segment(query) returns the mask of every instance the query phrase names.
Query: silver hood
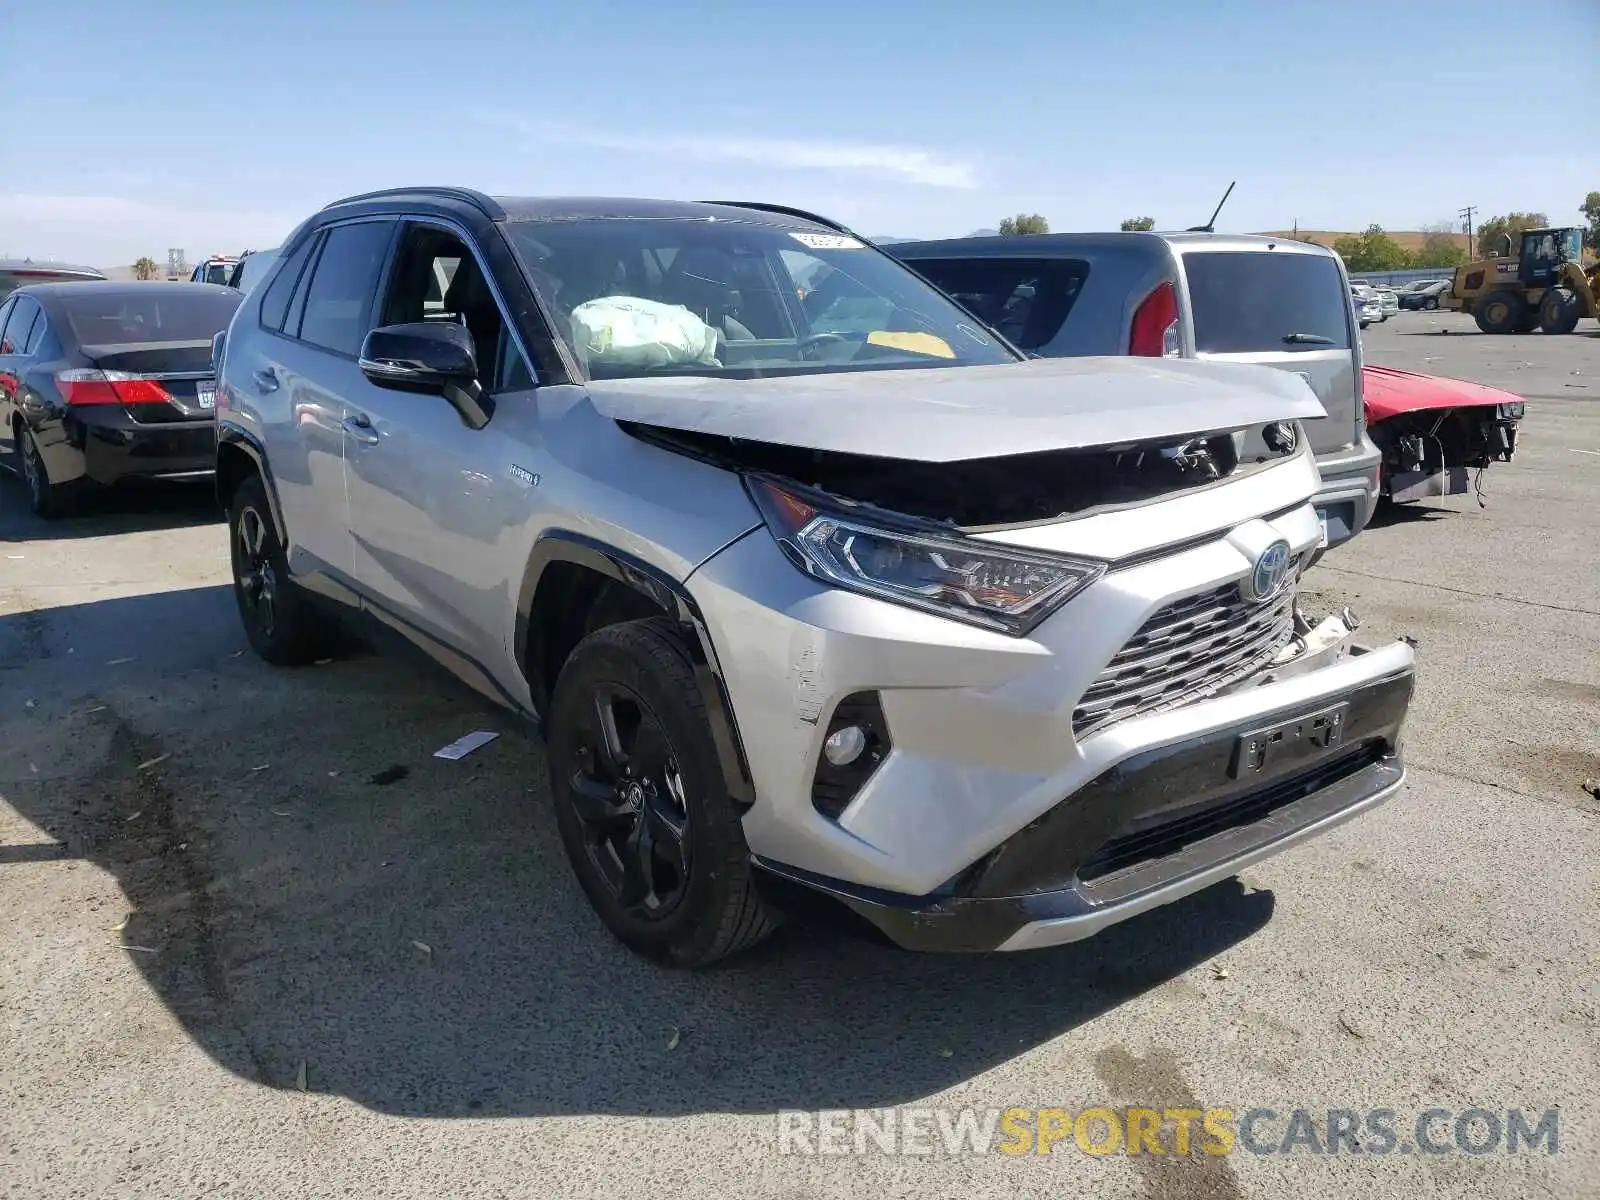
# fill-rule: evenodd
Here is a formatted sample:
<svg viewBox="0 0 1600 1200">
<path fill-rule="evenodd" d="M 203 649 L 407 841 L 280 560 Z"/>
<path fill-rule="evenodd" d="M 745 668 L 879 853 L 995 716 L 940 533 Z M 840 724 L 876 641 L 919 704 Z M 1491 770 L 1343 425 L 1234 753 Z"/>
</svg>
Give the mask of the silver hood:
<svg viewBox="0 0 1600 1200">
<path fill-rule="evenodd" d="M 1107 357 L 1048 359 L 990 366 L 846 372 L 754 379 L 671 376 L 594 382 L 583 385 L 596 411 L 611 419 L 676 430 L 841 453 L 927 462 L 947 462 L 1145 441 L 1224 431 L 1279 419 L 1315 419 L 1327 415 L 1312 389 L 1297 375 L 1261 366 L 1168 359 Z"/>
</svg>

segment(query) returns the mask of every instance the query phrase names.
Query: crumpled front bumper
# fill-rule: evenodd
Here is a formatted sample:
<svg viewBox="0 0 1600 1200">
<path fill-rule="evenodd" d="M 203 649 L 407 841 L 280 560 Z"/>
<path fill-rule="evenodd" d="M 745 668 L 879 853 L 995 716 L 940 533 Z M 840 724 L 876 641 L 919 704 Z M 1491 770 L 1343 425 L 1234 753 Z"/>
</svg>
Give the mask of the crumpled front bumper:
<svg viewBox="0 0 1600 1200">
<path fill-rule="evenodd" d="M 767 897 L 780 906 L 826 913 L 829 906 L 864 921 L 904 949 L 947 952 L 1033 949 L 1083 939 L 1128 918 L 1186 897 L 1379 805 L 1399 791 L 1405 777 L 1398 743 L 1414 679 L 1409 669 L 1350 692 L 1341 741 L 1326 752 L 1276 771 L 1235 773 L 1241 747 L 1262 725 L 1248 721 L 1126 759 L 1059 803 L 935 894 L 917 897 L 858 887 L 757 858 L 758 879 Z"/>
</svg>

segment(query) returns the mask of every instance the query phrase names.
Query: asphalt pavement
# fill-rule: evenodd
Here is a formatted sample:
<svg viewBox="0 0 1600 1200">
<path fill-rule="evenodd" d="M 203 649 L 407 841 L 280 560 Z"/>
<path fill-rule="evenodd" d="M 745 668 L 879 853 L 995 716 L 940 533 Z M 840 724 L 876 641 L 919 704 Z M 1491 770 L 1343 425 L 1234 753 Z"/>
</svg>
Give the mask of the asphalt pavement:
<svg viewBox="0 0 1600 1200">
<path fill-rule="evenodd" d="M 1312 601 L 1356 608 L 1368 641 L 1415 638 L 1421 674 L 1406 737 L 1411 777 L 1403 795 L 1378 811 L 1193 898 L 1073 947 L 987 958 L 916 956 L 794 927 L 742 960 L 700 976 L 665 972 L 632 957 L 604 935 L 566 867 L 550 811 L 541 750 L 509 718 L 400 664 L 365 652 L 288 672 L 247 653 L 228 589 L 225 531 L 202 493 L 121 496 L 63 523 L 32 521 L 15 481 L 0 480 L 0 1188 L 8 1196 L 536 1196 L 945 1197 L 1099 1195 L 1145 1197 L 1600 1196 L 1600 803 L 1583 789 L 1600 759 L 1600 335 L 1484 337 L 1454 314 L 1403 314 L 1364 335 L 1370 361 L 1499 385 L 1528 397 L 1516 461 L 1489 469 L 1482 494 L 1396 509 L 1314 570 Z M 1049 1154 L 785 1154 L 777 1114 L 835 1109 L 960 1110 L 1102 1107 L 1270 1109 L 1251 1142 L 1227 1154 L 1084 1153 L 1069 1136 Z M 1455 1113 L 1560 1110 L 1556 1151 L 1469 1153 L 1449 1142 Z M 1330 1152 L 1337 1110 L 1394 1109 L 1405 1146 L 1415 1113 L 1440 1108 L 1445 1152 Z M 431 758 L 433 750 L 479 727 L 504 735 L 458 763 Z M 1312 1139 L 1288 1137 L 1295 1109 L 1307 1112 Z"/>
</svg>

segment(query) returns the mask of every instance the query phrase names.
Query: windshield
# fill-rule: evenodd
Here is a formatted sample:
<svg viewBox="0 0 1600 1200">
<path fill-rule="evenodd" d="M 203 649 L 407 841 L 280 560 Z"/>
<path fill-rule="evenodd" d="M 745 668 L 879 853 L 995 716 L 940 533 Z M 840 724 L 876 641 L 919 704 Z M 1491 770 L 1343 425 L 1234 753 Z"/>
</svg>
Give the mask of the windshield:
<svg viewBox="0 0 1600 1200">
<path fill-rule="evenodd" d="M 567 343 L 593 379 L 683 374 L 737 377 L 1014 362 L 1016 356 L 958 306 L 893 259 L 847 235 L 732 220 L 616 218 L 562 222 L 512 222 L 505 229 Z"/>
<path fill-rule="evenodd" d="M 80 346 L 172 341 L 207 341 L 228 325 L 241 299 L 240 293 L 157 285 L 137 293 L 92 290 L 59 296 L 56 303 L 63 309 Z"/>
</svg>

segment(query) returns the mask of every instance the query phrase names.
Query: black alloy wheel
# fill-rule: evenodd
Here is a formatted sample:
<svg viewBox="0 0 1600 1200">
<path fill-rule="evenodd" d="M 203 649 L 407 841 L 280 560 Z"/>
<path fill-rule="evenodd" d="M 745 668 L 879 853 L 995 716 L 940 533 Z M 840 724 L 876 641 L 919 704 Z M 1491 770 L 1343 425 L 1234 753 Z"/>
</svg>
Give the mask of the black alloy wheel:
<svg viewBox="0 0 1600 1200">
<path fill-rule="evenodd" d="M 230 547 L 236 604 L 249 642 L 260 658 L 277 665 L 301 665 L 332 654 L 337 641 L 337 624 L 315 611 L 290 577 L 285 552 L 271 514 L 264 485 L 258 476 L 252 475 L 242 481 L 231 496 L 229 507 Z"/>
<path fill-rule="evenodd" d="M 702 968 L 757 944 L 777 926 L 755 886 L 741 808 L 728 791 L 694 664 L 681 631 L 669 617 L 653 617 L 603 626 L 584 637 L 560 668 L 548 710 L 548 759 L 552 800 L 566 855 L 592 907 L 613 936 L 635 952 L 673 967 Z"/>
<path fill-rule="evenodd" d="M 645 701 L 620 683 L 594 688 L 591 708 L 574 722 L 575 743 L 569 749 L 574 769 L 568 782 L 573 810 L 583 828 L 586 854 L 616 904 L 640 921 L 657 921 L 670 914 L 683 900 L 692 864 L 692 844 L 688 836 L 690 819 L 681 766 L 660 720 Z"/>
<path fill-rule="evenodd" d="M 240 608 L 248 611 L 247 620 L 269 641 L 276 630 L 279 583 L 274 564 L 268 549 L 268 525 L 260 511 L 255 506 L 246 506 L 241 509 L 235 525 L 234 557 Z"/>
</svg>

